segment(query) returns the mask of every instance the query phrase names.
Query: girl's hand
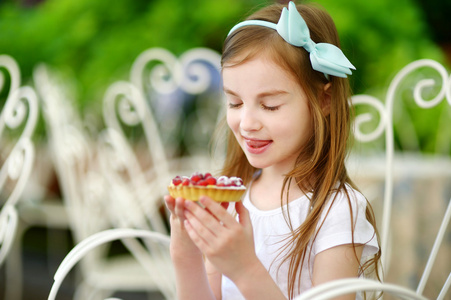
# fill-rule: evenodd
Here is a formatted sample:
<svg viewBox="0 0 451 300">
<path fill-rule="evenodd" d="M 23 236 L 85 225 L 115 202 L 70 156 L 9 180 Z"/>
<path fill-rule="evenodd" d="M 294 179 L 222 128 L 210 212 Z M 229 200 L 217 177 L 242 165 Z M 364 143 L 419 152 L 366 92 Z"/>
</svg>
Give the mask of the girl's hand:
<svg viewBox="0 0 451 300">
<path fill-rule="evenodd" d="M 193 202 L 186 201 L 185 204 L 186 209 L 185 213 L 186 219 L 184 223 L 187 232 L 195 244 L 215 267 L 220 272 L 233 280 L 237 279 L 249 269 L 260 263 L 255 253 L 253 241 L 253 231 L 248 212 L 241 202 L 237 202 L 235 207 L 239 217 L 239 222 L 231 215 L 230 215 L 223 206 L 207 197 L 202 197 L 200 201 L 204 208 Z"/>
<path fill-rule="evenodd" d="M 214 299 L 214 293 L 210 287 L 201 251 L 193 242 L 187 232 L 184 223 L 186 222 L 185 215 L 185 204 L 192 201 L 186 201 L 182 198 L 175 199 L 170 196 L 165 196 L 165 202 L 167 207 L 171 213 L 170 219 L 171 231 L 171 237 L 170 250 L 171 256 L 175 269 L 175 275 L 177 291 L 177 299 Z"/>
<path fill-rule="evenodd" d="M 185 201 L 183 198 L 179 198 L 175 199 L 168 195 L 164 197 L 164 199 L 167 207 L 171 214 L 170 217 L 171 239 L 170 249 L 171 251 L 171 255 L 173 259 L 189 260 L 190 255 L 195 255 L 200 256 L 201 252 L 192 241 L 187 233 L 184 225 L 185 217 Z"/>
</svg>

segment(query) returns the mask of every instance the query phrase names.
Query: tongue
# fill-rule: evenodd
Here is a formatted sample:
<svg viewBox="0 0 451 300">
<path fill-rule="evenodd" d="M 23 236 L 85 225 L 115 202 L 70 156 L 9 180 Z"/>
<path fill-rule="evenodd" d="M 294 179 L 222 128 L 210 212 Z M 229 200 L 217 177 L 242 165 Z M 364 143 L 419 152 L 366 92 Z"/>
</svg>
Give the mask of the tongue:
<svg viewBox="0 0 451 300">
<path fill-rule="evenodd" d="M 260 148 L 265 146 L 269 144 L 271 142 L 269 141 L 248 141 L 248 143 L 249 147 L 254 148 Z"/>
</svg>

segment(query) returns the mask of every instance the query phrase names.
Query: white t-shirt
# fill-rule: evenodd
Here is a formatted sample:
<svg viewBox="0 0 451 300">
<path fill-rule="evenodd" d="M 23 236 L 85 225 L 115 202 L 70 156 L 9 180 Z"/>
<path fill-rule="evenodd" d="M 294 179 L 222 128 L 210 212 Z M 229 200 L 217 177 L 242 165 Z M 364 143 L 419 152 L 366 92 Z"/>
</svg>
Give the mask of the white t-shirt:
<svg viewBox="0 0 451 300">
<path fill-rule="evenodd" d="M 242 203 L 249 211 L 254 233 L 254 242 L 256 254 L 262 263 L 268 270 L 273 279 L 288 298 L 287 279 L 289 261 L 285 262 L 278 270 L 280 262 L 284 255 L 278 255 L 285 243 L 284 239 L 290 232 L 281 208 L 265 211 L 257 209 L 249 199 L 249 188 Z M 352 243 L 352 235 L 348 200 L 344 191 L 339 191 L 331 209 L 312 246 L 312 252 L 309 260 L 304 262 L 301 273 L 300 294 L 313 286 L 311 278 L 315 256 L 322 251 L 340 245 Z M 366 205 L 366 200 L 362 194 L 347 186 L 347 190 L 351 200 L 353 213 L 355 220 L 354 243 L 365 244 L 362 255 L 362 260 L 378 252 L 378 245 L 374 230 L 370 223 L 366 219 L 365 215 Z M 288 205 L 292 225 L 294 229 L 299 227 L 304 221 L 310 208 L 310 202 L 307 195 L 292 201 Z M 223 275 L 222 280 L 222 300 L 232 300 L 245 299 L 232 281 Z M 329 211 L 331 201 L 329 201 L 323 212 Z M 324 212 L 319 224 L 324 220 Z"/>
</svg>

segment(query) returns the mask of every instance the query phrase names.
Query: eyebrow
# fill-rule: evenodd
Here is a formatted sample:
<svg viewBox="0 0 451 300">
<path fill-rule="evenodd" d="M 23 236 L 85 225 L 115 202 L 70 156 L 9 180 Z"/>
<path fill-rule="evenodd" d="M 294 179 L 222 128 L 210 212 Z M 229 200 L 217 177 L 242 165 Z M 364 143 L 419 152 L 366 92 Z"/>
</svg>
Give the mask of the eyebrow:
<svg viewBox="0 0 451 300">
<path fill-rule="evenodd" d="M 257 96 L 257 98 L 264 98 L 268 97 L 282 95 L 287 94 L 289 93 L 283 90 L 279 90 L 275 89 L 276 90 L 271 90 L 260 93 Z M 224 93 L 229 94 L 236 97 L 238 97 L 240 96 L 231 90 L 225 87 L 223 88 L 224 92 Z"/>
</svg>

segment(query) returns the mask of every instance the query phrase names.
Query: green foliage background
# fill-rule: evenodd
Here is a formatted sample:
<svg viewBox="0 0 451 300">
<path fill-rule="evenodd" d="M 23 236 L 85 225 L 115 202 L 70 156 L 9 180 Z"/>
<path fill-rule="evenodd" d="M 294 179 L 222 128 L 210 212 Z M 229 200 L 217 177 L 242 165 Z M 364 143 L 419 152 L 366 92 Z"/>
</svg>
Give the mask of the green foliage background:
<svg viewBox="0 0 451 300">
<path fill-rule="evenodd" d="M 31 83 L 32 70 L 40 62 L 44 62 L 73 78 L 77 101 L 81 110 L 97 110 L 107 86 L 116 80 L 127 78 L 132 61 L 143 51 L 151 47 L 165 47 L 177 55 L 192 47 L 208 47 L 221 52 L 222 43 L 229 29 L 256 8 L 275 1 L 241 0 L 212 1 L 208 0 L 111 0 L 47 0 L 28 5 L 29 1 L 0 0 L 0 53 L 13 56 L 20 65 L 24 83 Z M 357 69 L 350 79 L 355 93 L 368 93 L 384 99 L 387 85 L 398 71 L 408 63 L 421 58 L 429 58 L 447 64 L 443 52 L 433 39 L 433 30 L 427 22 L 424 9 L 414 0 L 375 0 L 371 1 L 351 0 L 317 0 L 334 18 L 342 40 L 342 48 Z M 445 109 L 442 105 L 431 111 L 430 116 L 420 118 L 426 125 Z M 420 133 L 426 144 L 431 143 L 427 137 L 430 126 L 426 126 L 425 132 Z M 436 0 L 427 4 L 433 6 Z"/>
</svg>

